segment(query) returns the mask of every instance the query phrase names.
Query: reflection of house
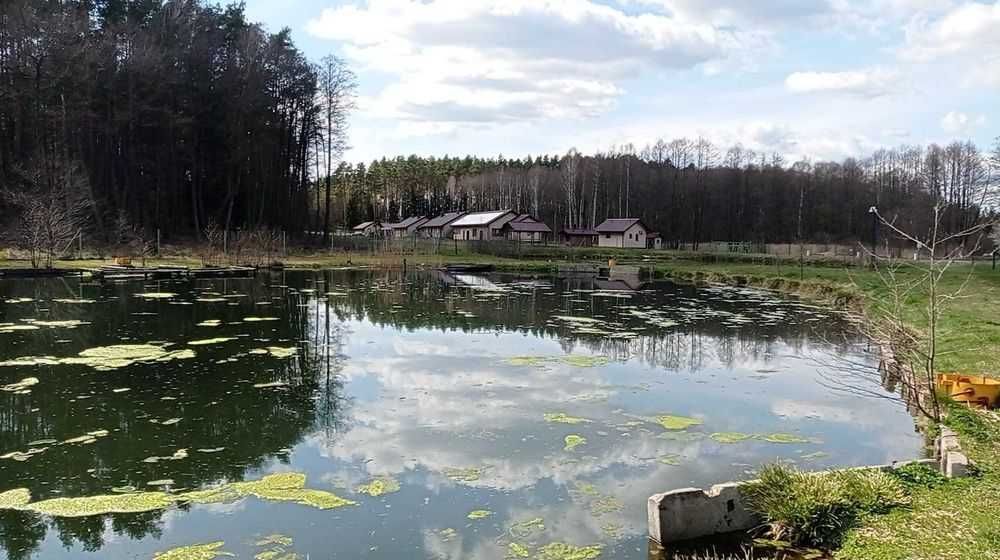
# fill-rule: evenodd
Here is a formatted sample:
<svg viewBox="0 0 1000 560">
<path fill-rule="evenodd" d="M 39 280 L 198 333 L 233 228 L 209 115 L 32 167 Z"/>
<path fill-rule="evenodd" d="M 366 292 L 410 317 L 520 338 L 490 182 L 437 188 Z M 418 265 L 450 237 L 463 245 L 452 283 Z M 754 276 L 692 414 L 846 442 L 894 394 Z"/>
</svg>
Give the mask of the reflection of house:
<svg viewBox="0 0 1000 560">
<path fill-rule="evenodd" d="M 594 229 L 582 228 L 564 228 L 560 233 L 562 243 L 567 245 L 588 247 L 596 245 L 598 234 Z"/>
<path fill-rule="evenodd" d="M 450 237 L 452 229 L 451 224 L 465 214 L 464 212 L 452 212 L 441 215 L 429 220 L 417 227 L 418 232 L 421 236 L 429 238 L 442 239 Z"/>
<path fill-rule="evenodd" d="M 368 221 L 357 225 L 351 229 L 353 235 L 373 236 L 381 232 L 381 224 L 377 221 Z"/>
<path fill-rule="evenodd" d="M 502 229 L 505 224 L 518 217 L 515 212 L 508 210 L 469 213 L 459 218 L 451 223 L 452 237 L 459 240 L 490 240 L 502 238 Z"/>
<path fill-rule="evenodd" d="M 639 248 L 646 248 L 649 229 L 639 218 L 623 218 L 619 219 L 607 219 L 595 228 L 599 235 L 598 242 L 598 247 Z"/>
<path fill-rule="evenodd" d="M 504 237 L 509 240 L 534 243 L 549 242 L 553 231 L 545 224 L 539 221 L 527 214 L 523 214 L 504 224 L 501 230 Z"/>
<path fill-rule="evenodd" d="M 384 232 L 387 237 L 408 237 L 414 235 L 418 227 L 428 221 L 426 217 L 420 216 L 416 217 L 411 217 L 396 223 L 387 223 L 382 226 Z"/>
</svg>

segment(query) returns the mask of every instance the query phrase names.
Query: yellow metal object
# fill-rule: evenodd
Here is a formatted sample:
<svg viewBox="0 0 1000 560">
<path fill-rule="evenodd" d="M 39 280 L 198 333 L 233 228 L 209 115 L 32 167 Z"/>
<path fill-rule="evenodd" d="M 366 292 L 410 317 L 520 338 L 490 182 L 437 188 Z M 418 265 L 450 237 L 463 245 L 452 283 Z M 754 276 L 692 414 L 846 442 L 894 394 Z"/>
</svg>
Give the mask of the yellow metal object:
<svg viewBox="0 0 1000 560">
<path fill-rule="evenodd" d="M 1000 381 L 983 376 L 974 376 L 950 373 L 952 374 L 937 374 L 937 389 L 957 402 L 965 403 L 971 406 L 983 408 L 992 408 L 1000 404 Z"/>
</svg>

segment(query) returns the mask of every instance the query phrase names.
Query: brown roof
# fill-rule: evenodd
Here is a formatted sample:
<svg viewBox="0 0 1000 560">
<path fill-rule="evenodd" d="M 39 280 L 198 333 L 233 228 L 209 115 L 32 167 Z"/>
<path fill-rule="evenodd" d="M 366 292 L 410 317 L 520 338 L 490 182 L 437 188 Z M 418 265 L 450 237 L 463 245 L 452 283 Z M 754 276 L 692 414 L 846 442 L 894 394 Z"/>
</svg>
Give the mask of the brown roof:
<svg viewBox="0 0 1000 560">
<path fill-rule="evenodd" d="M 503 229 L 509 229 L 515 232 L 534 232 L 551 233 L 551 230 L 546 224 L 532 220 L 527 220 L 525 221 L 512 221 L 505 224 Z"/>
<path fill-rule="evenodd" d="M 607 219 L 595 228 L 598 233 L 623 233 L 638 223 L 641 224 L 648 229 L 641 221 L 639 218 L 617 218 L 613 219 Z"/>
<path fill-rule="evenodd" d="M 452 212 L 450 213 L 446 213 L 431 219 L 418 227 L 418 229 L 433 228 L 437 228 L 446 226 L 464 215 L 464 212 Z"/>
</svg>

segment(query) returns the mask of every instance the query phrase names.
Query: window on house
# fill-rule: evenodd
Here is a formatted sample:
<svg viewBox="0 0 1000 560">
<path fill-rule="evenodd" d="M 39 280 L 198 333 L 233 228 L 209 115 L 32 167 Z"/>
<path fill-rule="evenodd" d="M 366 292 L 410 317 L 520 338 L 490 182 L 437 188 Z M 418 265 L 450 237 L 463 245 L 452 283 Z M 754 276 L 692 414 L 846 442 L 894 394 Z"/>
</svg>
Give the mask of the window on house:
<svg viewBox="0 0 1000 560">
<path fill-rule="evenodd" d="M 611 238 L 611 234 L 606 234 L 605 237 L 606 239 L 610 239 Z"/>
</svg>

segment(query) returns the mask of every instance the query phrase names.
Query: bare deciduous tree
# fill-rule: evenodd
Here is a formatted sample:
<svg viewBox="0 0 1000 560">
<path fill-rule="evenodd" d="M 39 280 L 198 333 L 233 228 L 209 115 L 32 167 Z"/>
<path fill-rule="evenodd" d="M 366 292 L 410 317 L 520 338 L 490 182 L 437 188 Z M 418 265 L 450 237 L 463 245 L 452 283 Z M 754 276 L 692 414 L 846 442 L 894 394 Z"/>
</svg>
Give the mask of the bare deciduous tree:
<svg viewBox="0 0 1000 560">
<path fill-rule="evenodd" d="M 9 190 L 5 192 L 5 197 L 18 211 L 13 232 L 14 241 L 23 250 L 29 252 L 32 266 L 52 268 L 54 260 L 65 253 L 80 233 L 89 213 L 91 202 L 87 197 L 86 177 L 77 164 L 59 161 L 41 162 L 20 175 L 25 188 L 17 191 Z"/>
</svg>

